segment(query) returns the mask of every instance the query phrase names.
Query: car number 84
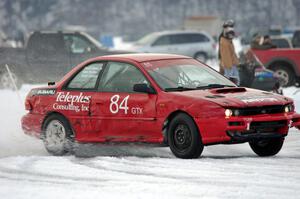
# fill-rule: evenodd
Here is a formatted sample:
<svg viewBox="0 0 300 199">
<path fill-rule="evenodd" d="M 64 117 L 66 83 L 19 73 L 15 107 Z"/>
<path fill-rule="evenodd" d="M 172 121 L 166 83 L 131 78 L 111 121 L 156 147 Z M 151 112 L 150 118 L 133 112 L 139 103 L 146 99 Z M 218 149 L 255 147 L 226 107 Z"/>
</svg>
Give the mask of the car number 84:
<svg viewBox="0 0 300 199">
<path fill-rule="evenodd" d="M 143 114 L 143 109 L 139 107 L 135 107 L 129 108 L 128 105 L 128 100 L 130 96 L 128 95 L 122 99 L 120 99 L 120 95 L 113 95 L 110 99 L 110 106 L 109 108 L 111 113 L 116 114 L 120 111 L 124 111 L 124 114 L 128 114 L 129 109 L 131 113 L 132 114 Z"/>
</svg>

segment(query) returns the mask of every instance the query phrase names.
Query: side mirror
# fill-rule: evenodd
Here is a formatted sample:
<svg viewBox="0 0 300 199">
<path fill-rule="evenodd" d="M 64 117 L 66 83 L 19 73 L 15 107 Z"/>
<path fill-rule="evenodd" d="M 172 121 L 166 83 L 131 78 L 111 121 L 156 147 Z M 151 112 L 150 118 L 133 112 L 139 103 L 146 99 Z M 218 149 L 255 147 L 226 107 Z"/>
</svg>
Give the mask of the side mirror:
<svg viewBox="0 0 300 199">
<path fill-rule="evenodd" d="M 156 92 L 154 88 L 150 86 L 146 85 L 148 84 L 143 83 L 141 84 L 135 84 L 133 87 L 133 91 L 142 93 L 155 94 Z"/>
<path fill-rule="evenodd" d="M 48 86 L 56 85 L 55 84 L 55 82 L 48 82 Z"/>
</svg>

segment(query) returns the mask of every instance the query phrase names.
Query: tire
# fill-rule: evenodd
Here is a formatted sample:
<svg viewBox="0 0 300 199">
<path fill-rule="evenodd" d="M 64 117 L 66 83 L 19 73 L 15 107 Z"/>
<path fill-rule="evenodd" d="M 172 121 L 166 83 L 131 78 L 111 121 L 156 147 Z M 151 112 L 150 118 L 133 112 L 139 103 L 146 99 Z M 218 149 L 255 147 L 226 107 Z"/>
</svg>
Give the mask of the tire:
<svg viewBox="0 0 300 199">
<path fill-rule="evenodd" d="M 199 52 L 194 55 L 194 59 L 195 59 L 201 62 L 206 63 L 208 58 L 206 54 L 207 53 L 201 52 Z"/>
<path fill-rule="evenodd" d="M 271 67 L 273 71 L 274 71 L 276 75 L 280 77 L 280 80 L 281 86 L 286 87 L 291 86 L 295 84 L 295 74 L 292 69 L 291 69 L 283 64 L 277 64 L 273 67 Z"/>
<path fill-rule="evenodd" d="M 10 74 L 6 71 L 0 71 L 0 89 L 6 89 L 15 90 L 15 88 L 14 84 L 15 82 L 17 89 L 20 89 L 22 85 L 22 82 L 20 78 L 18 78 L 16 74 L 12 72 L 11 71 L 11 75 L 10 77 Z M 11 76 L 12 77 L 14 81 L 14 83 L 12 81 Z"/>
<path fill-rule="evenodd" d="M 284 141 L 284 138 L 272 138 L 274 139 L 262 140 L 254 142 L 249 142 L 249 144 L 252 150 L 259 156 L 264 157 L 269 156 L 273 156 L 277 154 L 281 149 L 283 145 Z"/>
<path fill-rule="evenodd" d="M 202 143 L 200 134 L 196 125 L 191 117 L 186 114 L 182 113 L 176 115 L 171 121 L 169 125 L 168 132 L 168 138 L 169 146 L 172 152 L 176 157 L 186 159 L 198 158 L 201 154 L 203 150 L 204 147 Z"/>
<path fill-rule="evenodd" d="M 62 116 L 57 114 L 53 114 L 46 118 L 42 130 L 42 139 L 44 143 L 44 145 L 47 151 L 51 154 L 57 156 L 61 156 L 72 151 L 74 140 L 73 132 L 67 120 Z"/>
</svg>

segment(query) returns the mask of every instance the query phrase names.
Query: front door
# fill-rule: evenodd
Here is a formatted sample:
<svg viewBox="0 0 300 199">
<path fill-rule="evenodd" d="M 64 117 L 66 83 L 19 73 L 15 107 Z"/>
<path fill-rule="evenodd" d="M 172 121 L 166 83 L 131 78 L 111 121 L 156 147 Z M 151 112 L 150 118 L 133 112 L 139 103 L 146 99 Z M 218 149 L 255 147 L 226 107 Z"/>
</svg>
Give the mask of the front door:
<svg viewBox="0 0 300 199">
<path fill-rule="evenodd" d="M 101 137 L 108 141 L 155 141 L 161 134 L 161 128 L 156 123 L 156 105 L 157 94 L 138 93 L 134 92 L 133 89 L 134 84 L 144 83 L 150 86 L 149 82 L 138 68 L 127 63 L 115 62 L 108 62 L 101 77 L 98 88 L 98 94 L 93 97 L 91 103 L 91 110 L 93 117 L 97 117 L 101 123 L 102 129 L 99 135 Z"/>
</svg>

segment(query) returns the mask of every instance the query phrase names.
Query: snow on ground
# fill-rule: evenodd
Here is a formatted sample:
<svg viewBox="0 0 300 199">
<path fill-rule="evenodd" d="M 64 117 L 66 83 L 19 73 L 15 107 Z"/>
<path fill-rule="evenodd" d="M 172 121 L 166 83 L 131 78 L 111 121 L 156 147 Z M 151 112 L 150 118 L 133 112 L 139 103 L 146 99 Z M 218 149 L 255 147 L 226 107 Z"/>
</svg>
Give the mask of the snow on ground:
<svg viewBox="0 0 300 199">
<path fill-rule="evenodd" d="M 0 90 L 0 196 L 5 199 L 34 198 L 131 198 L 233 198 L 298 198 L 300 194 L 300 132 L 294 129 L 291 130 L 282 150 L 277 156 L 265 158 L 256 157 L 247 144 L 233 145 L 220 145 L 206 147 L 201 158 L 194 160 L 184 160 L 175 158 L 168 148 L 142 148 L 128 147 L 125 152 L 121 151 L 111 156 L 104 153 L 100 156 L 89 158 L 81 158 L 73 156 L 58 157 L 50 156 L 44 149 L 40 140 L 24 135 L 20 127 L 20 118 L 25 113 L 23 101 L 31 86 L 23 86 L 20 93 L 22 99 L 20 102 L 16 93 L 8 90 Z M 296 88 L 290 88 L 283 90 L 287 96 L 294 98 L 298 112 L 300 110 L 300 92 L 295 94 Z"/>
</svg>

